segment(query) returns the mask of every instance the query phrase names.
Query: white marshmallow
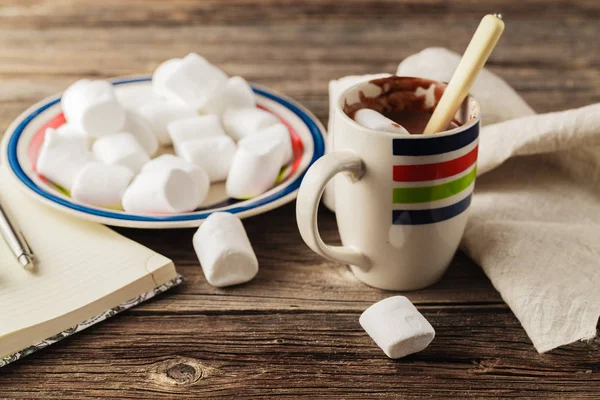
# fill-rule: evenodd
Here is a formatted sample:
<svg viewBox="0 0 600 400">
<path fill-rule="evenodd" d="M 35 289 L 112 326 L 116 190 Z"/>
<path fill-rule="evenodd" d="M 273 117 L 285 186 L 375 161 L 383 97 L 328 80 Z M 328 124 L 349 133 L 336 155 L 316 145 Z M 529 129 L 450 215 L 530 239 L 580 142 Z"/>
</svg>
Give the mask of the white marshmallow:
<svg viewBox="0 0 600 400">
<path fill-rule="evenodd" d="M 180 120 L 174 121 L 168 124 L 168 132 L 175 147 L 186 141 L 216 136 L 225 136 L 225 133 L 222 127 L 218 116 L 214 115 L 205 115 L 201 116 L 197 116 Z"/>
<path fill-rule="evenodd" d="M 375 110 L 369 109 L 361 109 L 355 112 L 354 119 L 356 122 L 364 127 L 375 130 L 401 134 L 409 134 L 409 132 L 403 127 Z"/>
<path fill-rule="evenodd" d="M 278 123 L 260 131 L 257 135 L 253 135 L 245 138 L 240 141 L 241 142 L 255 137 L 259 137 L 265 141 L 274 141 L 279 142 L 282 148 L 283 152 L 282 166 L 292 161 L 293 157 L 293 151 L 291 138 L 289 130 L 283 123 Z"/>
<path fill-rule="evenodd" d="M 153 156 L 159 150 L 159 142 L 149 123 L 142 115 L 135 111 L 131 110 L 127 110 L 126 115 L 126 120 L 122 131 L 132 134 L 144 149 L 149 156 Z"/>
<path fill-rule="evenodd" d="M 113 165 L 97 162 L 89 162 L 83 168 L 75 180 L 71 193 L 71 195 L 74 199 L 83 203 L 101 207 L 120 209 L 122 196 L 133 178 L 134 174 L 130 169 L 117 164 Z"/>
<path fill-rule="evenodd" d="M 228 135 L 237 141 L 248 135 L 254 134 L 261 130 L 281 122 L 278 117 L 264 110 L 256 108 L 228 108 L 223 114 L 222 119 L 223 125 Z"/>
<path fill-rule="evenodd" d="M 114 88 L 116 97 L 121 105 L 127 110 L 137 110 L 142 106 L 148 104 L 162 101 L 162 98 L 160 97 L 154 92 L 153 87 L 145 82 L 141 82 L 137 83 L 121 85 L 116 85 Z"/>
<path fill-rule="evenodd" d="M 181 101 L 196 110 L 201 109 L 206 103 L 211 98 L 226 85 L 228 78 L 226 74 L 202 57 L 194 53 L 190 53 L 182 59 L 178 61 L 170 60 L 162 64 L 157 70 L 153 77 L 158 92 L 170 99 L 176 101 Z"/>
<path fill-rule="evenodd" d="M 99 137 L 112 134 L 117 132 L 122 128 L 125 121 L 125 109 L 118 101 L 111 83 L 104 81 L 100 81 L 80 80 L 71 85 L 63 94 L 61 101 L 62 108 L 66 119 L 69 124 L 83 131 L 93 137 Z"/>
<path fill-rule="evenodd" d="M 279 142 L 275 141 L 265 141 L 260 135 L 255 135 L 246 138 L 238 143 L 238 149 L 233 160 L 226 184 L 226 191 L 228 196 L 237 199 L 248 199 L 259 195 L 273 187 L 281 168 L 283 156 L 283 149 Z"/>
<path fill-rule="evenodd" d="M 55 129 L 58 134 L 65 137 L 73 137 L 71 138 L 82 140 L 85 145 L 89 147 L 89 139 L 85 132 L 74 126 L 70 124 L 66 123 Z"/>
<path fill-rule="evenodd" d="M 122 204 L 125 211 L 133 213 L 173 213 L 188 212 L 194 210 L 198 204 L 198 189 L 194 180 L 191 175 L 181 169 L 175 168 L 161 168 L 149 173 L 143 173 L 137 176 L 125 192 L 122 199 Z"/>
<path fill-rule="evenodd" d="M 144 174 L 147 173 L 151 174 L 160 169 L 181 169 L 191 175 L 195 182 L 198 189 L 198 206 L 202 204 L 208 195 L 210 187 L 210 180 L 206 172 L 198 166 L 192 164 L 180 157 L 170 154 L 164 154 L 146 163 L 140 172 Z"/>
<path fill-rule="evenodd" d="M 182 104 L 173 102 L 159 102 L 147 104 L 139 108 L 139 112 L 150 124 L 154 133 L 161 144 L 166 145 L 171 143 L 171 139 L 168 133 L 168 124 L 174 121 L 193 117 L 198 115 L 192 108 Z"/>
<path fill-rule="evenodd" d="M 203 108 L 202 111 L 208 114 L 215 114 L 221 116 L 227 108 L 256 108 L 256 102 L 253 91 L 251 87 L 244 78 L 237 76 L 229 78 L 229 79 L 224 87 L 212 98 L 211 98 Z"/>
<path fill-rule="evenodd" d="M 48 128 L 45 133 L 44 141 L 41 147 L 36 163 L 36 171 L 47 179 L 69 191 L 72 189 L 75 179 L 84 166 L 91 158 L 91 154 L 88 149 L 87 140 L 84 136 L 72 135 L 59 134 L 54 128 Z"/>
<path fill-rule="evenodd" d="M 218 287 L 222 287 L 244 283 L 254 278 L 258 271 L 258 262 L 242 223 L 238 217 L 232 214 L 224 212 L 214 212 L 202 224 L 193 237 L 193 245 L 206 278 L 211 285 Z"/>
<path fill-rule="evenodd" d="M 408 299 L 403 296 L 393 296 L 380 301 L 371 306 L 361 314 L 359 321 L 363 328 L 389 358 L 400 358 L 420 351 L 426 348 L 434 338 L 435 332 L 432 326 Z"/>
<path fill-rule="evenodd" d="M 152 78 L 152 88 L 155 94 L 161 97 L 174 99 L 176 97 L 173 92 L 172 94 L 165 85 L 167 79 L 176 69 L 181 64 L 182 60 L 181 58 L 174 58 L 165 61 L 158 66 L 154 72 Z"/>
<path fill-rule="evenodd" d="M 95 141 L 92 147 L 93 153 L 96 159 L 108 164 L 118 164 L 126 167 L 136 174 L 140 171 L 143 165 L 150 160 L 149 156 L 141 145 L 132 134 L 126 132 L 122 132 L 112 135 L 103 137 Z"/>
<path fill-rule="evenodd" d="M 204 170 L 208 175 L 211 182 L 216 182 L 225 180 L 229 172 L 236 150 L 236 145 L 229 136 L 216 136 L 203 139 L 192 140 L 181 143 L 177 149 L 179 156 Z"/>
</svg>

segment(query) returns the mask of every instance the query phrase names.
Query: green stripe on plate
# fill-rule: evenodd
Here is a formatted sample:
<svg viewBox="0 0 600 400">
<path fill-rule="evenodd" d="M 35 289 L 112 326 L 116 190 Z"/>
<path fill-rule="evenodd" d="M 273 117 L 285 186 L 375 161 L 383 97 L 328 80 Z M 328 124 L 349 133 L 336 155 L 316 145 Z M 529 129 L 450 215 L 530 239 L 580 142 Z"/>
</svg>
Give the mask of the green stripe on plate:
<svg viewBox="0 0 600 400">
<path fill-rule="evenodd" d="M 467 174 L 462 177 L 446 183 L 432 186 L 403 188 L 393 188 L 393 204 L 401 204 L 420 203 L 441 200 L 459 193 L 467 188 L 474 182 L 476 175 L 476 166 Z"/>
</svg>

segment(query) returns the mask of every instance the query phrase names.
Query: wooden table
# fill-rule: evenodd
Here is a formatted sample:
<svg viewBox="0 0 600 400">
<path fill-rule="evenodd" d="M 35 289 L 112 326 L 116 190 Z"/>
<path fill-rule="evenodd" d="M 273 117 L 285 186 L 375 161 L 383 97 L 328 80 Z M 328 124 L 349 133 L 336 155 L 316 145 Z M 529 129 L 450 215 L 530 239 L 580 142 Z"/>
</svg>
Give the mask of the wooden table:
<svg viewBox="0 0 600 400">
<path fill-rule="evenodd" d="M 244 221 L 260 262 L 260 273 L 250 284 L 219 290 L 207 285 L 192 249 L 192 230 L 150 231 L 118 229 L 118 231 L 173 259 L 187 282 L 168 293 L 0 370 L 0 398 L 127 398 L 131 399 L 279 397 L 352 398 L 600 398 L 600 341 L 573 344 L 543 355 L 537 353 L 520 325 L 478 266 L 459 253 L 441 282 L 425 290 L 407 294 L 436 329 L 436 339 L 424 352 L 396 361 L 387 359 L 360 327 L 357 318 L 368 305 L 393 294 L 361 285 L 345 267 L 326 262 L 311 252 L 300 239 L 295 222 L 293 203 L 267 214 Z M 102 78 L 133 73 L 150 73 L 163 60 L 197 51 L 229 73 L 286 93 L 306 105 L 325 123 L 327 116 L 327 81 L 349 74 L 393 72 L 401 59 L 427 46 L 444 46 L 461 53 L 484 13 L 503 12 L 507 29 L 488 66 L 512 84 L 539 113 L 600 102 L 600 2 L 595 0 L 476 1 L 375 1 L 344 0 L 328 3 L 320 1 L 221 0 L 199 1 L 84 1 L 16 0 L 0 2 L 0 123 L 4 129 L 25 107 L 83 77 Z M 324 210 L 320 216 L 324 237 L 331 242 L 338 240 L 334 215 Z"/>
</svg>

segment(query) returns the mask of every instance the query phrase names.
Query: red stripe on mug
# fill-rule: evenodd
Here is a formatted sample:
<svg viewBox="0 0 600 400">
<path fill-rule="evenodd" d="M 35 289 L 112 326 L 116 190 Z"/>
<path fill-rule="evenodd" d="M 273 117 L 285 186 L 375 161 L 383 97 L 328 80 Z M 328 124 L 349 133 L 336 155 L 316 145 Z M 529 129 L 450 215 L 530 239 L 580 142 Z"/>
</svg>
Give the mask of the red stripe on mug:
<svg viewBox="0 0 600 400">
<path fill-rule="evenodd" d="M 477 158 L 478 146 L 468 153 L 458 158 L 440 163 L 417 165 L 397 165 L 393 166 L 393 180 L 396 182 L 413 182 L 434 180 L 446 178 L 457 174 L 466 170 L 476 162 Z"/>
</svg>

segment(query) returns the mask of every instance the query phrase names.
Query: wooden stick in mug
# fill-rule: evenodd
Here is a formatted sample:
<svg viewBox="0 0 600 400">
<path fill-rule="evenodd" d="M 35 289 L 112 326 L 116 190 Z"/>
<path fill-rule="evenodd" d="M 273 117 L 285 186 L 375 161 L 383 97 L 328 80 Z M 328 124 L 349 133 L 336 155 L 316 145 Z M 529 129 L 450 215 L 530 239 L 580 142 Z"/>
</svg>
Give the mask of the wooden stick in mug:
<svg viewBox="0 0 600 400">
<path fill-rule="evenodd" d="M 481 21 L 461 60 L 425 129 L 423 134 L 430 134 L 440 132 L 446 130 L 467 95 L 474 82 L 496 45 L 504 30 L 504 23 L 500 15 L 486 15 Z"/>
</svg>

